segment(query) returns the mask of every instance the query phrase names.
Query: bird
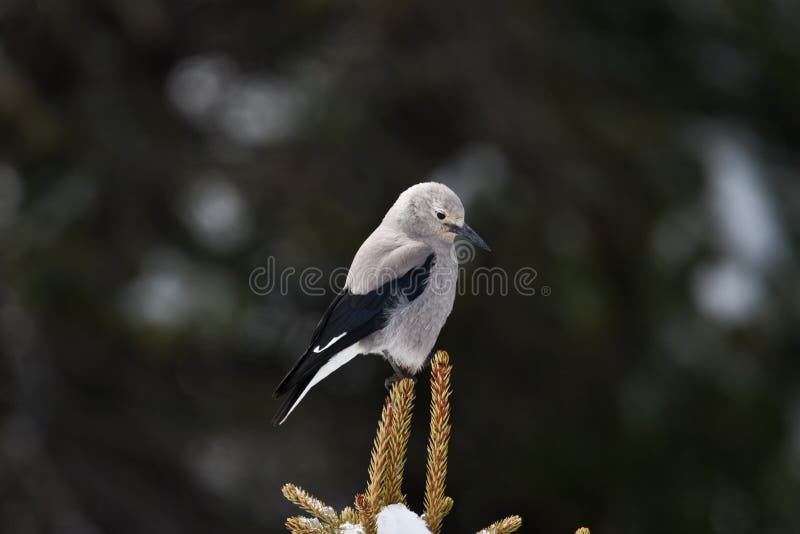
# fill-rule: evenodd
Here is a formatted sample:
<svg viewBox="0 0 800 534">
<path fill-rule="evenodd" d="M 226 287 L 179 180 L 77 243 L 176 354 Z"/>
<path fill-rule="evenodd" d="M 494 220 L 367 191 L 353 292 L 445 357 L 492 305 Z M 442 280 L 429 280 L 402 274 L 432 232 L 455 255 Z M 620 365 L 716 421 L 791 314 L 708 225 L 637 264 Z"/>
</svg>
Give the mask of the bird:
<svg viewBox="0 0 800 534">
<path fill-rule="evenodd" d="M 460 235 L 484 250 L 491 251 L 487 243 L 466 223 L 464 206 L 458 196 L 448 186 L 435 182 L 423 182 L 412 186 L 401 193 L 380 224 L 362 244 L 353 258 L 343 289 L 335 296 L 317 325 L 308 347 L 276 388 L 273 397 L 287 397 L 272 419 L 274 426 L 280 426 L 314 386 L 358 355 L 374 354 L 384 357 L 395 373 L 384 381 L 386 388 L 401 378 L 412 378 L 424 366 L 453 307 L 457 286 L 458 262 L 455 252 L 455 239 Z"/>
</svg>

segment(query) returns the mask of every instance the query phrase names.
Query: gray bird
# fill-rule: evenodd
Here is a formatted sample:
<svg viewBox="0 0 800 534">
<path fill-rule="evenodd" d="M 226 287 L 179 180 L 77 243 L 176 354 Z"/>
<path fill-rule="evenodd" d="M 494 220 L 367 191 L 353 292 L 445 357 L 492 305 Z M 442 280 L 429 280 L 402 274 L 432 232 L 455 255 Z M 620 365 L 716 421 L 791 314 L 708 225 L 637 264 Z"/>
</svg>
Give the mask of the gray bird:
<svg viewBox="0 0 800 534">
<path fill-rule="evenodd" d="M 457 285 L 458 265 L 454 249 L 455 237 L 461 235 L 485 250 L 491 251 L 483 239 L 464 222 L 464 208 L 458 196 L 444 184 L 429 182 L 414 185 L 402 193 L 377 228 L 364 242 L 353 259 L 343 291 L 337 295 L 316 327 L 310 345 L 274 391 L 275 398 L 290 393 L 273 418 L 273 425 L 282 424 L 311 388 L 359 354 L 381 354 L 391 365 L 395 374 L 386 381 L 387 388 L 397 380 L 415 375 L 424 365 L 452 309 Z"/>
</svg>

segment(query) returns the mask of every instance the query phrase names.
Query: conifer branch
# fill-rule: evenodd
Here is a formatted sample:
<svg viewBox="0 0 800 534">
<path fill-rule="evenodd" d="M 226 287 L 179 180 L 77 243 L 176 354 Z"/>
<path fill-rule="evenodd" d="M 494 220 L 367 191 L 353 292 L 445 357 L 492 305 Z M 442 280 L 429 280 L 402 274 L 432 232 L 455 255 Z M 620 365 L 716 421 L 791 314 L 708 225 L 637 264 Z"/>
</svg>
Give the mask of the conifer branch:
<svg viewBox="0 0 800 534">
<path fill-rule="evenodd" d="M 348 507 L 339 515 L 330 507 L 298 487 L 288 483 L 281 489 L 287 498 L 314 517 L 293 517 L 286 520 L 286 527 L 293 534 L 337 534 L 348 533 L 377 534 L 377 515 L 386 505 L 398 503 L 405 504 L 402 488 L 415 394 L 413 381 L 405 379 L 395 383 L 384 403 L 371 453 L 366 491 L 355 496 L 355 509 Z M 431 409 L 430 434 L 427 449 L 426 476 L 423 519 L 432 534 L 439 534 L 443 520 L 453 507 L 453 499 L 445 495 L 449 439 L 451 434 L 450 414 L 451 376 L 452 367 L 447 352 L 437 350 L 431 366 Z M 477 534 L 509 534 L 520 528 L 522 522 L 518 516 L 510 516 L 482 530 Z M 590 534 L 589 529 L 581 528 L 575 534 Z"/>
<path fill-rule="evenodd" d="M 451 393 L 450 382 L 451 366 L 449 360 L 449 355 L 444 351 L 437 351 L 433 359 L 431 370 L 431 410 L 430 433 L 427 451 L 428 452 L 424 501 L 424 508 L 425 520 L 429 530 L 434 534 L 439 534 L 444 517 L 448 509 L 452 507 L 452 502 L 448 505 L 445 494 L 447 466 L 448 445 L 451 431 L 449 398 Z"/>
<path fill-rule="evenodd" d="M 340 519 L 342 523 L 356 524 L 360 522 L 360 518 L 358 513 L 354 509 L 350 507 L 345 507 L 340 514 Z"/>
<path fill-rule="evenodd" d="M 414 382 L 409 379 L 403 379 L 392 386 L 390 393 L 390 401 L 392 412 L 392 422 L 389 440 L 389 455 L 384 478 L 385 484 L 384 492 L 385 504 L 401 503 L 405 504 L 405 497 L 402 492 L 402 485 L 411 426 L 413 405 L 415 397 Z"/>
<path fill-rule="evenodd" d="M 310 514 L 315 518 L 330 526 L 337 526 L 339 522 L 338 516 L 333 508 L 327 505 L 318 499 L 309 494 L 301 488 L 292 484 L 285 484 L 282 489 L 283 495 L 291 502 L 295 504 Z"/>
<path fill-rule="evenodd" d="M 360 519 L 360 523 L 363 527 L 366 534 L 375 534 L 377 530 L 376 523 L 376 519 L 377 513 L 373 514 L 366 501 L 366 496 L 362 493 L 360 493 L 355 496 L 355 507 Z"/>
<path fill-rule="evenodd" d="M 443 517 L 445 517 L 449 514 L 452 509 L 454 505 L 454 500 L 450 497 L 449 496 L 444 498 Z"/>
<path fill-rule="evenodd" d="M 382 507 L 386 504 L 385 497 L 385 487 L 384 480 L 389 460 L 390 437 L 393 418 L 393 412 L 390 397 L 387 396 L 381 414 L 376 435 L 374 442 L 368 471 L 369 481 L 364 496 L 365 505 L 369 511 L 370 517 L 374 519 Z M 369 525 L 364 525 L 368 534 L 372 533 L 371 525 L 374 521 Z"/>
<path fill-rule="evenodd" d="M 478 532 L 477 534 L 509 534 L 519 529 L 523 523 L 519 516 L 514 515 L 503 519 Z"/>
<path fill-rule="evenodd" d="M 321 522 L 317 518 L 297 517 L 291 517 L 286 520 L 285 527 L 293 534 L 325 534 L 327 531 Z"/>
</svg>

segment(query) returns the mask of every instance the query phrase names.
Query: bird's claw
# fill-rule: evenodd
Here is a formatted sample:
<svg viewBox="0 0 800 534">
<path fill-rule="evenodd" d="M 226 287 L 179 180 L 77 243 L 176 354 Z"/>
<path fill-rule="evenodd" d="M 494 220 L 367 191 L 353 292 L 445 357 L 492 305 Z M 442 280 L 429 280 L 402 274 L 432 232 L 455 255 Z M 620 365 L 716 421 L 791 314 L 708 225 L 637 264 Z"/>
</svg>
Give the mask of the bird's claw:
<svg viewBox="0 0 800 534">
<path fill-rule="evenodd" d="M 392 386 L 396 383 L 404 379 L 410 379 L 415 385 L 417 381 L 417 378 L 411 374 L 405 373 L 391 375 L 385 379 L 384 385 L 387 391 L 390 391 Z"/>
<path fill-rule="evenodd" d="M 386 378 L 384 382 L 385 388 L 388 391 L 386 392 L 390 391 L 393 384 L 397 382 L 400 378 L 396 375 L 393 375 L 387 378 Z"/>
</svg>

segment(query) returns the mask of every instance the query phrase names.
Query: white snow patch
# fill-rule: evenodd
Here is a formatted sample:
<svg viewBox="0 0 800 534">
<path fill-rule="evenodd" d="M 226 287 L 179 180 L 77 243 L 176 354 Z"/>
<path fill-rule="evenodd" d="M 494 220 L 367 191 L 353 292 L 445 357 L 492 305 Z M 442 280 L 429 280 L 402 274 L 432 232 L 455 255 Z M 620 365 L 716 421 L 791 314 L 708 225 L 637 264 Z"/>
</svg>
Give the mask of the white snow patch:
<svg viewBox="0 0 800 534">
<path fill-rule="evenodd" d="M 300 517 L 299 519 L 302 526 L 307 528 L 310 530 L 320 530 L 323 526 L 319 519 L 315 518 Z"/>
<path fill-rule="evenodd" d="M 378 534 L 431 534 L 421 517 L 412 512 L 402 504 L 392 504 L 383 508 L 377 517 L 377 528 Z"/>
<path fill-rule="evenodd" d="M 364 534 L 364 530 L 361 524 L 353 524 L 346 522 L 340 526 L 339 531 L 338 529 L 339 534 Z"/>
</svg>

